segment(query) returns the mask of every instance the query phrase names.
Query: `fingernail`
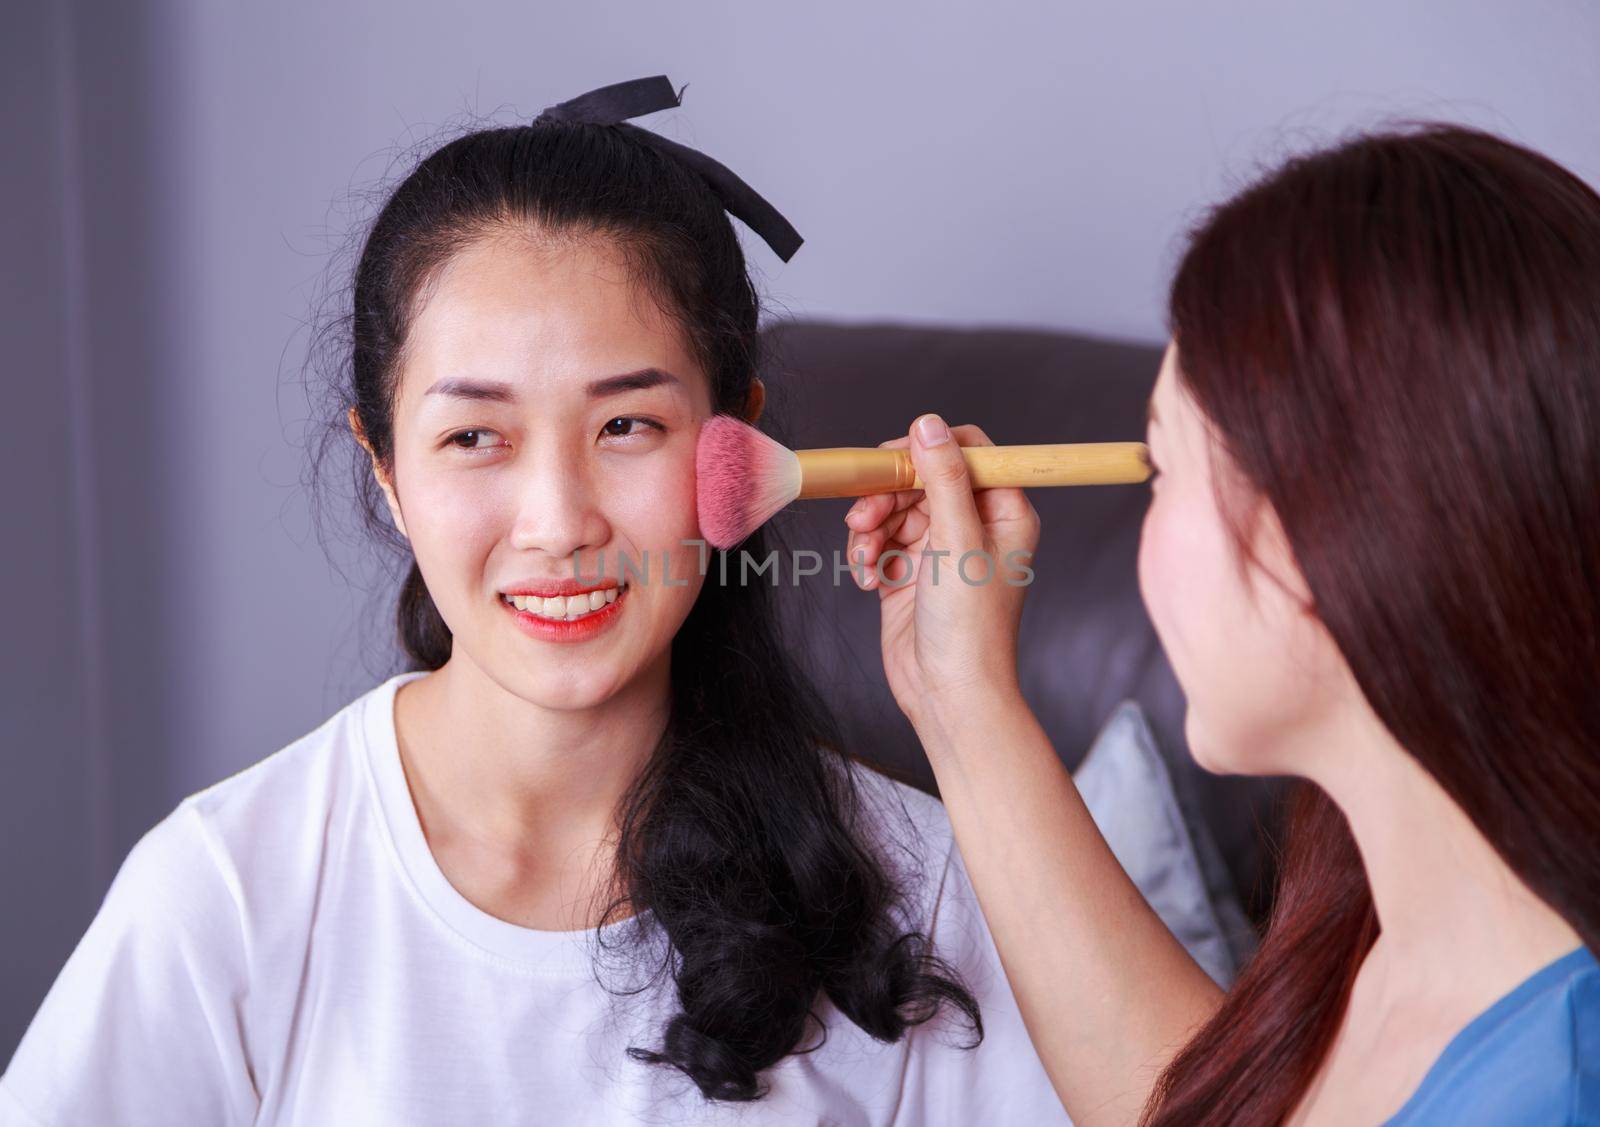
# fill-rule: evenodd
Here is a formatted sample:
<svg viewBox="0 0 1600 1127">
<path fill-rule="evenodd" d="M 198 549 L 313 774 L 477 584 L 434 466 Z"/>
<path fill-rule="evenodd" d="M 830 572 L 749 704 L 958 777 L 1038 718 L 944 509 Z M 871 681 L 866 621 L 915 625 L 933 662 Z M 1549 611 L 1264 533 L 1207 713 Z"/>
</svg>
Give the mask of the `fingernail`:
<svg viewBox="0 0 1600 1127">
<path fill-rule="evenodd" d="M 915 425 L 915 429 L 919 440 L 923 445 L 928 447 L 940 445 L 948 441 L 950 436 L 949 429 L 942 419 L 936 414 L 927 414 L 918 418 Z"/>
</svg>

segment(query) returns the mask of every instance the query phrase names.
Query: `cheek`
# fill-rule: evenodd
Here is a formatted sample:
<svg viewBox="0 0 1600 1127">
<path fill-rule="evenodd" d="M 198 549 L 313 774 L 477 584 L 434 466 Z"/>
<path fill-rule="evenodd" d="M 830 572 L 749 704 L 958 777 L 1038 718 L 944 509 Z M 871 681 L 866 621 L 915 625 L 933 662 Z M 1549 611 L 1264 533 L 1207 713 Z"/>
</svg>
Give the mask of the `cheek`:
<svg viewBox="0 0 1600 1127">
<path fill-rule="evenodd" d="M 1186 734 L 1194 758 L 1210 771 L 1252 771 L 1251 765 L 1240 760 L 1239 749 L 1250 746 L 1260 704 L 1271 693 L 1260 681 L 1271 672 L 1276 643 L 1263 623 L 1237 568 L 1230 536 L 1207 496 L 1180 496 L 1176 490 L 1154 501 L 1143 525 L 1139 555 L 1139 580 L 1148 613 L 1187 701 Z"/>
<path fill-rule="evenodd" d="M 684 574 L 678 563 L 683 552 L 696 559 L 694 546 L 684 547 L 681 542 L 697 538 L 693 444 L 678 444 L 645 458 L 619 461 L 608 473 L 602 504 L 619 550 L 640 559 L 647 558 L 653 573 L 663 558 L 671 556 L 674 578 Z"/>
<path fill-rule="evenodd" d="M 514 510 L 515 499 L 494 474 L 442 472 L 435 466 L 416 465 L 409 474 L 400 470 L 400 490 L 413 551 L 425 566 L 452 568 L 454 562 L 465 562 L 480 558 L 501 538 Z"/>
<path fill-rule="evenodd" d="M 620 531 L 640 547 L 658 551 L 679 539 L 690 538 L 696 534 L 694 472 L 693 456 L 687 459 L 675 452 L 669 457 L 664 451 L 662 455 L 632 466 L 619 466 L 606 485 L 610 494 L 604 505 Z"/>
<path fill-rule="evenodd" d="M 1292 597 L 1249 563 L 1241 574 L 1230 533 L 1205 497 L 1180 498 L 1176 493 L 1153 502 L 1142 531 L 1139 556 L 1139 580 L 1147 609 L 1187 701 L 1185 732 L 1192 756 L 1205 768 L 1218 773 L 1272 774 L 1296 771 L 1304 735 L 1317 729 L 1333 648 Z"/>
<path fill-rule="evenodd" d="M 702 585 L 700 550 L 694 542 L 700 538 L 697 519 L 693 445 L 687 444 L 646 459 L 619 466 L 608 482 L 605 510 L 612 529 L 615 549 L 636 563 L 645 562 L 652 601 L 670 618 L 681 621 Z"/>
<path fill-rule="evenodd" d="M 1138 560 L 1139 586 L 1152 623 L 1187 694 L 1193 695 L 1192 683 L 1208 662 L 1209 639 L 1215 635 L 1215 626 L 1206 619 L 1216 610 L 1216 567 L 1208 555 L 1213 549 L 1192 510 L 1170 491 L 1153 499 L 1142 526 Z"/>
</svg>

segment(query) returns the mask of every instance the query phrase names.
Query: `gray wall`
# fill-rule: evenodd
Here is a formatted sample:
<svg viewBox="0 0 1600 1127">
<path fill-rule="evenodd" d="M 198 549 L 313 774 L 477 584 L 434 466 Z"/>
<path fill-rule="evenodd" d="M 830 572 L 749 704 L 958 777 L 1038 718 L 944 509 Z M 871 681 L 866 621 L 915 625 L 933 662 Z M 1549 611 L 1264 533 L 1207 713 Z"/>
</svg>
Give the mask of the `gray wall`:
<svg viewBox="0 0 1600 1127">
<path fill-rule="evenodd" d="M 196 553 L 191 525 L 179 518 L 189 503 L 172 409 L 191 385 L 169 346 L 185 325 L 172 299 L 175 245 L 160 182 L 170 169 L 170 134 L 158 119 L 172 99 L 160 58 L 167 32 L 157 13 L 111 4 L 86 19 L 69 4 L 8 7 L 0 60 L 5 90 L 0 167 L 0 326 L 5 372 L 0 460 L 0 578 L 5 596 L 5 639 L 0 644 L 0 1058 L 4 1060 L 100 901 L 118 862 L 136 837 L 174 803 L 184 737 L 175 720 L 180 684 L 193 673 L 171 626 L 193 612 L 175 585 L 174 558 Z"/>
<path fill-rule="evenodd" d="M 623 4 L 431 3 L 107 4 L 12 5 L 0 49 L 6 93 L 1 221 L 5 259 L 4 569 L 10 630 L 0 649 L 0 1061 L 9 1052 L 133 840 L 181 798 L 298 737 L 391 668 L 359 546 L 334 544 L 335 570 L 314 537 L 301 481 L 307 401 L 298 384 L 307 317 L 329 257 L 408 149 L 471 114 L 509 122 L 596 85 L 661 71 L 690 86 L 682 109 L 646 122 L 725 161 L 790 215 L 808 244 L 787 267 L 749 241 L 774 307 L 800 317 L 1039 324 L 1143 340 L 1162 336 L 1161 295 L 1183 228 L 1257 163 L 1355 124 L 1406 114 L 1463 119 L 1503 131 L 1600 180 L 1600 9 L 1586 0 L 1290 3 L 993 3 Z"/>
</svg>

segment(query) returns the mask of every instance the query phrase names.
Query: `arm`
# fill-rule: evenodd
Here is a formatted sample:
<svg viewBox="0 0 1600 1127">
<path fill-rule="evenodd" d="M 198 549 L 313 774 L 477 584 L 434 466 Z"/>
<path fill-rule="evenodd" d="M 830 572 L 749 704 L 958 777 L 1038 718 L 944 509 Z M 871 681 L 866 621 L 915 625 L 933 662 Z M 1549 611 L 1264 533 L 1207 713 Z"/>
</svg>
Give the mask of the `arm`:
<svg viewBox="0 0 1600 1127">
<path fill-rule="evenodd" d="M 891 1127 L 971 1127 L 975 1124 L 1017 1124 L 1029 1127 L 1070 1127 L 1070 1122 L 1034 1048 L 951 831 L 946 808 L 936 798 L 891 782 L 863 767 L 863 798 L 878 808 L 871 820 L 875 834 L 884 834 L 885 859 L 907 892 L 907 926 L 927 937 L 930 953 L 939 959 L 971 993 L 980 1013 L 982 1036 L 978 1041 L 964 1014 L 948 1004 L 930 1020 L 911 1026 L 904 1043 L 904 1066 L 891 1099 Z"/>
<path fill-rule="evenodd" d="M 1162 1067 L 1219 1004 L 1222 993 L 1154 913 L 1110 851 L 1039 723 L 1020 697 L 997 694 L 985 699 L 969 698 L 953 709 L 932 711 L 917 723 L 975 890 L 1036 1050 L 1065 1106 L 1079 1126 L 1135 1122 Z"/>
<path fill-rule="evenodd" d="M 968 871 L 1036 1049 L 1070 1115 L 1081 1125 L 1136 1121 L 1160 1069 L 1219 1004 L 1222 994 L 1149 908 L 1104 841 L 1042 729 L 1022 698 L 1016 673 L 1016 636 L 1024 588 L 1003 582 L 1011 552 L 1031 556 L 1038 540 L 1038 517 L 1020 489 L 973 490 L 958 446 L 990 443 L 976 427 L 954 428 L 954 441 L 925 446 L 913 433 L 883 445 L 909 448 L 926 491 L 864 498 L 849 515 L 851 559 L 871 567 L 892 548 L 908 554 L 885 565 L 884 583 L 868 571 L 865 587 L 879 591 L 886 675 L 898 702 L 918 732 L 934 770 Z M 1001 572 L 984 583 L 962 582 L 951 573 L 963 553 L 982 549 Z"/>
</svg>

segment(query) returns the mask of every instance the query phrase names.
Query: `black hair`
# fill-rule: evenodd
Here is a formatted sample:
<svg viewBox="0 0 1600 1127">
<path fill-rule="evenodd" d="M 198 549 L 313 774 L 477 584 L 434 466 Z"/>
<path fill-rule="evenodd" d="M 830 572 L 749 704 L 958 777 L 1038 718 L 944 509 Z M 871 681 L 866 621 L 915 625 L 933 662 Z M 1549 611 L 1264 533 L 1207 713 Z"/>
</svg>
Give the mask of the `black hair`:
<svg viewBox="0 0 1600 1127">
<path fill-rule="evenodd" d="M 803 1046 L 822 994 L 871 1037 L 891 1043 L 951 1005 L 982 1040 L 977 1001 L 922 933 L 905 925 L 906 882 L 866 840 L 861 797 L 833 717 L 801 666 L 768 584 L 721 584 L 721 552 L 711 552 L 706 583 L 672 644 L 670 718 L 660 742 L 618 810 L 617 896 L 601 918 L 613 920 L 633 908 L 637 940 L 664 933 L 669 947 L 657 974 L 672 976 L 680 1010 L 665 1023 L 659 1048 L 631 1047 L 634 1059 L 680 1069 L 709 1100 L 754 1100 L 765 1093 L 760 1073 Z M 393 410 L 406 334 L 424 288 L 457 251 L 477 239 L 519 229 L 556 237 L 601 237 L 619 247 L 646 290 L 677 323 L 710 379 L 713 410 L 742 414 L 760 361 L 759 299 L 728 215 L 703 178 L 630 126 L 542 121 L 471 131 L 428 154 L 389 195 L 361 245 L 348 314 L 321 334 L 338 328 L 333 403 L 311 479 L 315 490 L 323 457 L 337 441 L 351 455 L 358 509 L 368 529 L 407 559 L 410 549 L 389 524 L 379 488 L 344 419 L 353 407 L 375 458 L 393 474 Z M 413 557 L 398 597 L 398 638 L 409 670 L 437 670 L 451 656 L 452 633 L 437 609 Z M 759 529 L 741 548 L 763 560 L 772 541 Z"/>
</svg>

